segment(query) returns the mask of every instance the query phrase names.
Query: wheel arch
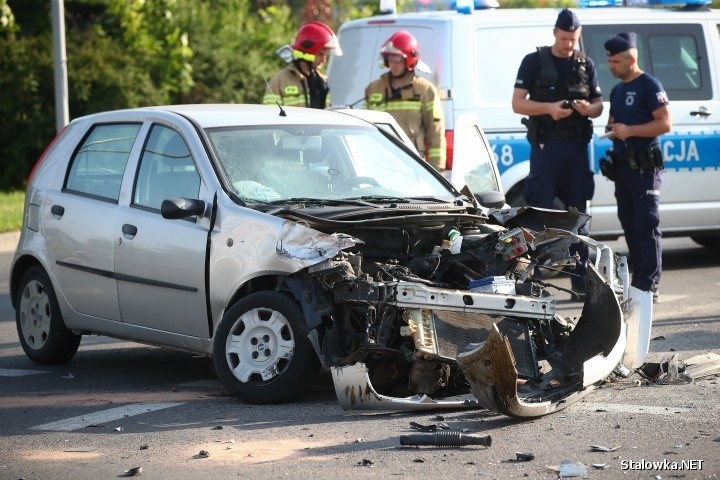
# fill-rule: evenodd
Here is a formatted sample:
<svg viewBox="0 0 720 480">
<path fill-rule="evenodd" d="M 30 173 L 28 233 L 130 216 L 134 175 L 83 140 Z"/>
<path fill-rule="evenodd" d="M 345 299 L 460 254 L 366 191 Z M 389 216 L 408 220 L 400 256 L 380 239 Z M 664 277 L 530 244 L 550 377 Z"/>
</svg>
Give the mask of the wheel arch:
<svg viewBox="0 0 720 480">
<path fill-rule="evenodd" d="M 35 257 L 31 255 L 23 255 L 17 259 L 13 265 L 10 277 L 10 298 L 12 307 L 16 309 L 18 307 L 16 304 L 16 300 L 19 283 L 27 271 L 34 266 L 38 266 L 44 269 L 52 281 L 53 280 L 45 266 Z"/>
</svg>

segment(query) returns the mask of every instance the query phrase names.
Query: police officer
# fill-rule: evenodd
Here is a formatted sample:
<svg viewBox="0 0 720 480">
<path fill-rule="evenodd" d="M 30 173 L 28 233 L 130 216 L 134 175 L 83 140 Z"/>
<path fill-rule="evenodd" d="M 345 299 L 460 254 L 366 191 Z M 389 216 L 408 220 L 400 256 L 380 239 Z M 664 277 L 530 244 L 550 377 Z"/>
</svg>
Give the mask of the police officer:
<svg viewBox="0 0 720 480">
<path fill-rule="evenodd" d="M 653 298 L 657 302 L 657 290 L 661 274 L 661 233 L 659 229 L 659 195 L 663 162 L 658 136 L 670 131 L 671 125 L 668 97 L 661 83 L 655 78 L 639 68 L 635 32 L 620 33 L 605 43 L 609 69 L 621 82 L 614 86 L 610 94 L 610 108 L 608 124 L 606 130 L 613 141 L 611 156 L 619 219 L 624 232 L 629 251 L 628 261 L 632 276 L 631 285 L 641 290 L 653 292 Z"/>
<path fill-rule="evenodd" d="M 429 68 L 421 60 L 416 38 L 409 31 L 401 30 L 394 33 L 383 45 L 380 52 L 384 64 L 389 70 L 367 86 L 365 92 L 365 108 L 384 111 L 390 113 L 414 143 L 418 150 L 432 166 L 442 172 L 446 166 L 446 146 L 444 120 L 439 92 L 432 82 L 415 74 L 415 69 L 429 73 Z"/>
<path fill-rule="evenodd" d="M 524 199 L 530 206 L 544 208 L 555 208 L 555 197 L 559 198 L 567 209 L 573 208 L 586 213 L 588 203 L 594 192 L 593 172 L 589 167 L 588 144 L 592 136 L 592 118 L 599 117 L 603 108 L 601 94 L 593 61 L 583 53 L 575 49 L 581 34 L 581 26 L 576 14 L 565 8 L 558 15 L 553 33 L 555 40 L 552 46 L 538 47 L 536 51 L 525 56 L 519 68 L 512 99 L 512 108 L 515 113 L 529 116 L 529 120 L 522 120 L 528 127 L 528 139 L 531 145 L 530 160 L 530 171 L 525 183 Z M 579 243 L 571 246 L 571 252 L 579 258 L 570 278 L 572 289 L 578 293 L 585 293 L 584 281 L 588 255 L 588 246 Z M 579 229 L 579 234 L 588 235 L 587 225 Z"/>
<path fill-rule="evenodd" d="M 337 38 L 333 30 L 322 22 L 310 21 L 301 26 L 292 45 L 292 57 L 286 67 L 275 73 L 268 83 L 262 103 L 273 105 L 278 103 L 282 105 L 308 107 L 322 109 L 329 105 L 329 89 L 326 76 L 318 70 L 325 62 L 329 53 L 340 56 L 342 52 Z"/>
</svg>

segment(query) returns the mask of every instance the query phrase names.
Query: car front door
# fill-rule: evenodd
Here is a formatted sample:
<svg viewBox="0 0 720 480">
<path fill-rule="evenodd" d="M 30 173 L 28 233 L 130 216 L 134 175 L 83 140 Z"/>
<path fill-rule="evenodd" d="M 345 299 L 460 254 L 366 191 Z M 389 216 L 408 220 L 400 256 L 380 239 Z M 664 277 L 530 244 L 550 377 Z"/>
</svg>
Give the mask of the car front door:
<svg viewBox="0 0 720 480">
<path fill-rule="evenodd" d="M 122 318 L 123 322 L 163 332 L 169 332 L 196 337 L 209 337 L 205 281 L 205 268 L 207 229 L 193 218 L 180 220 L 164 219 L 159 212 L 164 199 L 179 197 L 197 199 L 201 188 L 201 179 L 187 144 L 179 132 L 157 123 L 151 127 L 139 160 L 129 207 L 119 212 L 115 224 L 118 239 L 115 246 L 115 274 Z M 146 338 L 153 339 L 151 333 Z"/>
</svg>

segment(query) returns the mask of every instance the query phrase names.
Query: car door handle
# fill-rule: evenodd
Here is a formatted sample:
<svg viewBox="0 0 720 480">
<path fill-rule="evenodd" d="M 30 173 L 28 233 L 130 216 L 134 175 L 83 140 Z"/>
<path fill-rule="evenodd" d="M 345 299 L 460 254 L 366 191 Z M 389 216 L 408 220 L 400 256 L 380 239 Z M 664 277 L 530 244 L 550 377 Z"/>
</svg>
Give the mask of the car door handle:
<svg viewBox="0 0 720 480">
<path fill-rule="evenodd" d="M 704 107 L 700 107 L 699 109 L 695 111 L 691 111 L 690 114 L 692 116 L 696 116 L 707 117 L 709 116 L 713 113 Z"/>
<path fill-rule="evenodd" d="M 132 239 L 137 233 L 137 227 L 133 225 L 128 224 L 124 224 L 122 227 L 122 232 L 125 237 L 129 239 Z"/>
<path fill-rule="evenodd" d="M 61 218 L 64 214 L 65 208 L 59 205 L 53 205 L 51 208 L 51 214 L 58 219 Z"/>
</svg>

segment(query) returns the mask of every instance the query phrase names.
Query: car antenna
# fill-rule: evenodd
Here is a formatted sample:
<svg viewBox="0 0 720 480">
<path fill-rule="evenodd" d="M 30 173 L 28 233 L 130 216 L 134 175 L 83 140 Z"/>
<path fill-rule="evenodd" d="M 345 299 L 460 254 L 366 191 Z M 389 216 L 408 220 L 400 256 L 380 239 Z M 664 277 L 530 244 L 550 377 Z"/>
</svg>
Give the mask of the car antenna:
<svg viewBox="0 0 720 480">
<path fill-rule="evenodd" d="M 264 74 L 261 72 L 260 73 L 268 89 L 275 99 L 276 103 L 278 106 L 280 110 L 280 116 L 283 117 L 287 116 L 286 112 L 285 111 L 280 103 L 277 99 L 278 98 L 272 90 L 267 79 Z"/>
</svg>

